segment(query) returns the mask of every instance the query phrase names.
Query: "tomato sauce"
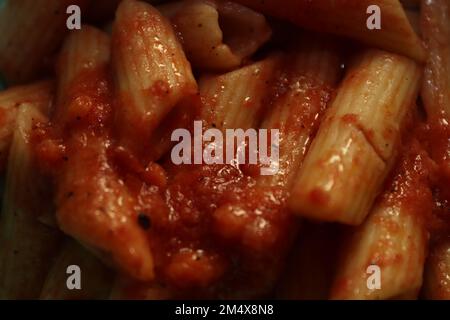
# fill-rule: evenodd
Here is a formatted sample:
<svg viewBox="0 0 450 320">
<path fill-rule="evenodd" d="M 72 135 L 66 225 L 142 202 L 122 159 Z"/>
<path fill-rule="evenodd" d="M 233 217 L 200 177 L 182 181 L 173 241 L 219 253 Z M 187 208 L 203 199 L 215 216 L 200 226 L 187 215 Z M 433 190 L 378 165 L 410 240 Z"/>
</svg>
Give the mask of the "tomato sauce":
<svg viewBox="0 0 450 320">
<path fill-rule="evenodd" d="M 262 186 L 257 183 L 257 178 L 244 174 L 240 167 L 229 165 L 190 165 L 174 166 L 169 159 L 161 159 L 156 162 L 141 157 L 147 150 L 130 150 L 121 145 L 113 127 L 114 107 L 110 82 L 104 69 L 84 73 L 72 83 L 62 109 L 58 106 L 50 124 L 37 124 L 31 137 L 39 163 L 55 180 L 59 179 L 59 172 L 83 145 L 93 140 L 88 137 L 98 137 L 103 144 L 100 149 L 106 149 L 105 162 L 132 196 L 132 223 L 144 232 L 150 247 L 154 262 L 155 281 L 151 283 L 130 282 L 129 297 L 143 297 L 145 289 L 155 283 L 162 285 L 172 298 L 251 298 L 264 297 L 270 293 L 284 265 L 286 256 L 296 233 L 297 225 L 295 218 L 285 209 L 289 194 L 286 188 L 277 186 Z M 448 129 L 431 123 L 420 128 L 415 135 L 435 161 L 430 160 L 415 142 L 403 150 L 403 159 L 387 183 L 396 191 L 387 193 L 393 203 L 414 207 L 414 212 L 426 212 L 429 204 L 434 201 L 434 213 L 429 225 L 430 232 L 435 235 L 449 231 L 449 219 L 448 156 Z M 98 166 L 84 169 L 95 177 Z M 321 195 L 316 194 L 317 201 L 325 201 Z M 141 148 L 147 148 L 149 144 L 144 141 Z M 406 182 L 410 187 L 404 188 L 400 185 Z M 430 182 L 433 190 L 433 201 L 430 192 Z"/>
<path fill-rule="evenodd" d="M 244 175 L 240 168 L 229 165 L 192 165 L 174 166 L 168 158 L 157 162 L 144 162 L 141 156 L 145 151 L 132 152 L 120 145 L 113 129 L 113 103 L 109 83 L 103 69 L 92 72 L 84 73 L 72 83 L 65 101 L 57 107 L 50 124 L 37 124 L 31 137 L 39 165 L 58 182 L 60 172 L 71 168 L 64 169 L 76 153 L 84 152 L 83 142 L 103 141 L 108 163 L 134 198 L 134 223 L 147 235 L 155 266 L 156 282 L 163 284 L 173 297 L 207 298 L 228 297 L 243 298 L 264 296 L 272 289 L 284 262 L 284 258 L 295 233 L 296 225 L 294 219 L 286 210 L 287 191 L 280 187 L 257 187 L 255 178 Z M 136 282 L 130 295 L 139 296 L 139 287 L 150 285 Z M 95 177 L 94 171 L 102 168 L 84 168 Z"/>
</svg>

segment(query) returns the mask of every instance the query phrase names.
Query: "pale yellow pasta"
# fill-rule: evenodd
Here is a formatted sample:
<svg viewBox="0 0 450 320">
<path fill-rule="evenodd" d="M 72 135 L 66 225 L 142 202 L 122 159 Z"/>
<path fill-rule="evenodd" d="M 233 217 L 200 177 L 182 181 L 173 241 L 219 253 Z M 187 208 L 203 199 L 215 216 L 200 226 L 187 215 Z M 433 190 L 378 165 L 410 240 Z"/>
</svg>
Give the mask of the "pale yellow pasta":
<svg viewBox="0 0 450 320">
<path fill-rule="evenodd" d="M 258 125 L 267 100 L 267 95 L 276 76 L 276 71 L 280 61 L 279 56 L 273 56 L 261 61 L 231 72 L 219 76 L 213 75 L 205 76 L 200 79 L 199 84 L 201 97 L 204 103 L 201 112 L 201 117 L 206 123 L 209 128 L 213 127 L 222 130 L 236 128 L 246 129 L 250 128 L 254 128 Z"/>
<path fill-rule="evenodd" d="M 169 21 L 150 5 L 140 1 L 126 0 L 121 3 L 117 11 L 113 29 L 112 64 L 116 87 L 116 92 L 119 103 L 116 112 L 116 124 L 119 129 L 122 144 L 132 147 L 136 141 L 144 141 L 150 137 L 152 132 L 175 105 L 184 99 L 196 94 L 197 86 L 188 61 Z M 137 124 L 130 127 L 130 123 Z"/>
<path fill-rule="evenodd" d="M 261 129 L 278 129 L 280 135 L 278 169 L 276 174 L 259 177 L 258 182 L 262 185 L 272 185 L 284 186 L 290 189 L 295 174 L 302 162 L 311 142 L 316 127 L 319 123 L 319 117 L 325 109 L 332 96 L 333 91 L 337 85 L 340 73 L 340 59 L 337 46 L 329 39 L 314 40 L 308 37 L 301 38 L 303 45 L 292 49 L 290 53 L 283 55 L 282 62 L 283 70 L 280 74 L 278 80 L 288 89 L 269 105 L 267 113 L 262 122 Z"/>
<path fill-rule="evenodd" d="M 292 251 L 285 268 L 277 285 L 276 294 L 276 299 L 295 300 L 309 300 L 328 299 L 335 269 L 337 254 L 336 254 L 339 244 L 339 230 L 336 225 L 326 224 L 314 224 L 305 222 L 300 229 L 298 239 L 294 242 Z"/>
<path fill-rule="evenodd" d="M 264 16 L 245 7 L 228 1 L 200 0 L 192 0 L 179 3 L 170 3 L 159 8 L 168 16 L 180 35 L 186 55 L 193 66 L 203 69 L 223 71 L 235 68 L 242 64 L 243 60 L 249 57 L 271 37 L 271 30 Z"/>
<path fill-rule="evenodd" d="M 0 40 L 0 69 L 6 78 L 8 82 L 12 84 L 23 83 L 36 77 L 38 73 L 43 67 L 43 60 L 53 53 L 62 40 L 67 31 L 66 22 L 67 17 L 66 10 L 69 5 L 78 5 L 82 6 L 86 4 L 87 0 L 8 0 L 4 5 L 0 11 L 0 30 L 2 30 Z"/>
<path fill-rule="evenodd" d="M 0 299 L 33 299 L 37 298 L 44 282 L 45 276 L 58 249 L 61 235 L 58 230 L 47 227 L 38 221 L 38 217 L 50 210 L 48 206 L 51 200 L 43 197 L 42 191 L 49 188 L 36 166 L 33 156 L 32 147 L 29 140 L 33 126 L 38 122 L 46 122 L 47 118 L 36 105 L 24 103 L 20 106 L 17 112 L 17 116 L 8 164 L 5 190 L 0 222 Z"/>
<path fill-rule="evenodd" d="M 348 72 L 331 107 L 328 111 L 295 182 L 290 200 L 290 208 L 298 215 L 320 220 L 335 221 L 348 224 L 357 225 L 363 221 L 380 190 L 395 157 L 406 115 L 416 98 L 421 76 L 421 69 L 413 60 L 378 50 L 368 50 L 360 55 Z"/>
<path fill-rule="evenodd" d="M 363 133 L 356 128 L 340 122 L 331 122 L 326 118 L 321 125 L 318 138 L 316 137 L 293 185 L 292 193 L 289 204 L 293 211 L 298 215 L 316 220 L 333 221 L 349 224 L 360 224 L 369 210 L 386 175 L 388 170 L 385 162 L 380 158 L 367 141 Z M 323 139 L 321 135 L 327 135 Z"/>
<path fill-rule="evenodd" d="M 44 80 L 27 85 L 15 86 L 0 92 L 0 108 L 7 109 L 11 108 L 16 107 L 23 103 L 31 103 L 36 105 L 38 109 L 47 114 L 50 110 L 50 108 L 54 87 L 53 89 L 54 84 L 52 80 Z"/>
<path fill-rule="evenodd" d="M 61 249 L 50 269 L 45 279 L 44 285 L 40 294 L 40 299 L 74 300 L 77 299 L 106 299 L 109 295 L 113 281 L 112 272 L 103 263 L 79 244 L 72 240 L 67 239 Z M 79 267 L 80 275 L 80 288 L 69 290 L 67 283 L 73 273 L 67 273 L 69 266 L 74 266 Z M 69 280 L 69 284 L 73 285 L 77 285 Z"/>
</svg>

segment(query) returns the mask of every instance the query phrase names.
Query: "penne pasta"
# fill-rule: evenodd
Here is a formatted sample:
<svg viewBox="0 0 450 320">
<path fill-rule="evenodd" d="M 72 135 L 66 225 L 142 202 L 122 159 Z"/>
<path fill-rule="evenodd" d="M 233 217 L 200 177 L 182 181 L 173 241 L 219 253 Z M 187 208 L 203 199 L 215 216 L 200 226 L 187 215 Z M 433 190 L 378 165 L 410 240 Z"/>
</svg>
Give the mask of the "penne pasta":
<svg viewBox="0 0 450 320">
<path fill-rule="evenodd" d="M 443 239 L 439 240 L 432 246 L 425 266 L 423 295 L 425 299 L 436 300 L 450 300 L 450 243 L 449 239 L 444 237 Z"/>
<path fill-rule="evenodd" d="M 6 84 L 4 78 L 0 72 L 0 91 L 5 89 L 6 88 Z"/>
<path fill-rule="evenodd" d="M 199 82 L 200 93 L 203 104 L 200 117 L 205 121 L 207 128 L 217 128 L 220 130 L 235 128 L 247 129 L 257 127 L 264 111 L 265 104 L 269 101 L 267 94 L 275 80 L 276 72 L 279 65 L 279 57 L 275 55 L 261 61 L 222 75 L 216 76 L 207 75 L 201 78 Z"/>
<path fill-rule="evenodd" d="M 245 190 L 245 200 L 228 199 L 212 214 L 213 228 L 223 242 L 241 246 L 252 256 L 271 251 L 275 247 L 279 248 L 272 255 L 270 261 L 260 262 L 265 266 L 263 270 L 256 269 L 248 279 L 258 279 L 253 292 L 237 292 L 230 297 L 257 297 L 270 290 L 275 286 L 275 281 L 283 267 L 281 262 L 287 253 L 286 243 L 291 243 L 297 224 L 287 211 L 285 205 L 287 192 L 291 174 L 302 162 L 304 151 L 308 146 L 310 138 L 319 119 L 319 115 L 325 108 L 339 77 L 340 67 L 338 50 L 334 44 L 327 44 L 326 39 L 313 40 L 306 37 L 301 39 L 305 43 L 304 47 L 296 46 L 286 54 L 271 57 L 261 62 L 215 78 L 215 84 L 208 77 L 205 82 L 200 81 L 200 91 L 205 102 L 202 119 L 206 119 L 207 127 L 215 127 L 221 129 L 259 127 L 265 129 L 279 129 L 281 137 L 280 149 L 281 153 L 279 171 L 273 175 L 263 176 L 256 174 L 255 185 L 248 185 Z M 262 63 L 276 62 L 266 77 L 262 71 L 254 72 L 254 68 L 259 64 L 258 69 L 266 70 Z M 263 226 L 259 232 L 255 230 L 248 221 L 257 220 Z M 258 238 L 267 232 L 271 234 L 265 241 L 258 242 Z M 260 112 L 267 113 L 263 118 L 261 127 L 258 122 Z M 246 75 L 260 77 L 249 80 Z M 254 102 L 247 107 L 248 101 Z M 218 81 L 221 77 L 225 81 Z"/>
<path fill-rule="evenodd" d="M 194 67 L 207 70 L 224 71 L 238 67 L 269 39 L 271 35 L 271 30 L 264 16 L 247 8 L 229 1 L 193 0 L 176 3 L 171 3 L 158 8 L 168 16 L 178 32 L 182 40 L 183 46 L 187 56 Z"/>
<path fill-rule="evenodd" d="M 441 168 L 441 178 L 444 188 L 450 183 L 450 159 L 449 155 L 450 149 L 450 61 L 450 2 L 446 0 L 435 0 L 433 1 L 422 1 L 421 22 L 421 26 L 425 44 L 429 52 L 424 74 L 424 79 L 421 92 L 423 103 L 428 117 L 429 135 L 433 137 L 430 142 L 431 146 L 431 153 L 432 157 Z"/>
<path fill-rule="evenodd" d="M 261 129 L 278 129 L 280 135 L 278 169 L 276 174 L 258 177 L 258 184 L 269 186 L 283 186 L 289 190 L 293 184 L 294 175 L 300 166 L 309 147 L 312 137 L 316 130 L 322 115 L 332 97 L 333 91 L 336 87 L 340 74 L 340 60 L 338 48 L 333 42 L 328 46 L 326 38 L 315 40 L 304 36 L 302 40 L 305 45 L 294 49 L 288 54 L 283 57 L 283 71 L 278 80 L 279 84 L 274 89 L 279 92 L 273 94 L 276 96 L 262 122 Z"/>
<path fill-rule="evenodd" d="M 344 246 L 341 251 L 341 256 L 331 293 L 331 299 L 364 299 L 417 298 L 422 282 L 422 273 L 427 250 L 428 236 L 426 221 L 431 214 L 432 206 L 432 194 L 429 186 L 430 172 L 428 168 L 429 157 L 415 140 L 407 147 L 410 147 L 394 171 L 385 191 L 380 197 L 365 222 L 350 232 Z M 379 272 L 379 287 L 368 278 L 375 272 Z M 373 266 L 378 267 L 379 271 L 370 270 Z"/>
<path fill-rule="evenodd" d="M 432 1 L 422 1 L 421 26 L 426 46 L 430 53 L 426 65 L 424 75 L 424 80 L 421 94 L 428 116 L 433 120 L 442 117 L 450 120 L 450 91 L 448 90 L 450 83 L 450 3 L 446 0 L 436 0 Z"/>
<path fill-rule="evenodd" d="M 419 9 L 421 0 L 400 0 L 401 4 L 406 8 L 411 9 Z"/>
<path fill-rule="evenodd" d="M 4 91 L 0 92 L 0 169 L 3 170 L 5 168 L 15 124 L 18 109 L 21 104 L 32 104 L 42 112 L 48 114 L 53 92 L 53 85 L 52 81 L 42 81 L 34 84 L 14 87 Z"/>
<path fill-rule="evenodd" d="M 80 77 L 80 73 L 87 72 L 92 69 L 94 63 L 96 68 L 104 67 L 110 62 L 110 38 L 104 33 L 99 31 L 92 27 L 85 25 L 82 31 L 77 31 L 73 32 L 67 37 L 59 55 L 57 67 L 58 75 L 58 82 L 56 100 L 58 107 L 57 112 L 55 116 L 59 118 L 59 114 L 71 114 L 71 109 L 65 109 L 71 106 L 67 101 L 73 99 L 73 95 L 69 90 L 70 86 Z M 87 51 L 86 48 L 93 48 Z M 63 119 L 68 121 L 71 119 Z"/>
<path fill-rule="evenodd" d="M 116 110 L 116 123 L 122 143 L 125 147 L 133 149 L 137 142 L 148 141 L 152 133 L 164 117 L 182 100 L 191 97 L 197 93 L 197 85 L 192 73 L 190 65 L 185 56 L 181 46 L 169 21 L 150 5 L 143 2 L 127 0 L 122 2 L 118 8 L 113 29 L 112 65 L 115 79 L 118 102 Z M 139 146 L 138 150 L 142 150 L 142 146 Z"/>
<path fill-rule="evenodd" d="M 88 299 L 195 300 L 286 299 L 383 300 L 450 299 L 450 160 L 450 0 L 0 0 L 0 173 L 7 173 L 0 181 L 0 299 L 84 300 Z M 277 314 L 272 304 L 224 307 L 227 313 Z M 174 310 L 176 315 L 210 315 L 218 310 L 181 305 Z"/>
<path fill-rule="evenodd" d="M 2 35 L 0 38 L 0 69 L 9 84 L 14 84 L 23 83 L 35 78 L 43 67 L 43 60 L 50 56 L 62 41 L 64 36 L 67 31 L 66 24 L 66 8 L 70 5 L 77 5 L 82 6 L 86 4 L 88 0 L 7 0 L 0 11 L 0 30 L 2 30 Z"/>
<path fill-rule="evenodd" d="M 290 207 L 296 214 L 314 219 L 357 225 L 363 221 L 380 190 L 396 154 L 396 149 L 399 145 L 401 132 L 406 115 L 416 98 L 421 76 L 421 68 L 413 61 L 397 55 L 377 50 L 369 50 L 360 55 L 346 76 L 321 126 L 302 167 L 297 175 L 290 200 Z"/>
<path fill-rule="evenodd" d="M 345 4 L 334 0 L 318 0 L 314 1 L 306 0 L 267 0 L 263 1 L 257 0 L 236 0 L 260 12 L 284 19 L 306 28 L 321 32 L 327 32 L 356 39 L 366 44 L 405 55 L 418 61 L 425 61 L 425 52 L 420 41 L 410 25 L 401 5 L 398 0 L 370 0 L 346 1 Z M 371 30 L 367 26 L 367 21 L 371 15 L 367 13 L 369 7 L 374 5 L 379 6 L 381 18 L 381 29 Z"/>
<path fill-rule="evenodd" d="M 54 300 L 105 299 L 109 296 L 112 283 L 112 276 L 111 271 L 104 266 L 96 257 L 72 240 L 66 240 L 45 279 L 44 285 L 40 294 L 40 299 Z M 71 274 L 66 272 L 70 266 L 78 266 L 81 273 L 80 276 L 80 289 L 74 289 L 70 290 L 67 286 L 67 280 Z"/>
<path fill-rule="evenodd" d="M 44 198 L 41 191 L 48 187 L 41 176 L 34 160 L 30 138 L 37 122 L 44 122 L 48 120 L 35 104 L 24 103 L 18 108 L 7 169 L 6 185 L 0 218 L 0 299 L 36 299 L 39 295 L 46 274 L 59 247 L 60 232 L 55 229 L 49 228 L 38 221 L 38 216 L 48 210 L 49 199 Z"/>
<path fill-rule="evenodd" d="M 42 113 L 48 114 L 50 111 L 51 102 L 54 91 L 54 85 L 53 81 L 49 80 L 44 80 L 32 84 L 12 87 L 4 91 L 0 92 L 0 108 L 8 109 L 10 108 L 17 107 L 23 103 L 34 104 Z"/>
<path fill-rule="evenodd" d="M 108 160 L 111 133 L 108 124 L 112 123 L 112 94 L 106 70 L 109 43 L 107 35 L 92 27 L 84 26 L 81 31 L 74 32 L 67 40 L 63 49 L 59 67 L 59 100 L 53 117 L 56 139 L 50 134 L 47 144 L 63 143 L 61 147 L 56 146 L 58 153 L 50 159 L 57 163 L 52 165 L 58 169 L 55 174 L 57 218 L 60 228 L 68 234 L 108 256 L 120 268 L 132 276 L 146 281 L 153 277 L 153 260 L 146 236 L 137 222 L 136 202 Z M 75 55 L 74 61 L 65 58 Z M 44 150 L 44 154 L 52 154 Z"/>
</svg>

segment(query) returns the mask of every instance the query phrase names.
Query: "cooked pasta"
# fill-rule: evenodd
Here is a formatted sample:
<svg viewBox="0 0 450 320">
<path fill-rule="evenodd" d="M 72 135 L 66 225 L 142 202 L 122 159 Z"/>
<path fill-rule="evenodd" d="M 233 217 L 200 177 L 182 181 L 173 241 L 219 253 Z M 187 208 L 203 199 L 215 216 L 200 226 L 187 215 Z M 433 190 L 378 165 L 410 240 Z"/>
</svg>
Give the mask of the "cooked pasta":
<svg viewBox="0 0 450 320">
<path fill-rule="evenodd" d="M 29 138 L 34 126 L 40 121 L 48 121 L 45 115 L 39 108 L 39 104 L 23 103 L 18 109 L 14 128 L 7 170 L 6 185 L 0 221 L 0 299 L 32 299 L 38 296 L 52 259 L 56 255 L 59 245 L 61 234 L 58 230 L 50 228 L 38 221 L 38 217 L 46 210 L 51 210 L 42 191 L 48 188 L 44 178 L 39 173 L 33 160 L 32 145 Z"/>
<path fill-rule="evenodd" d="M 368 0 L 346 1 L 345 5 L 333 0 L 312 1 L 306 0 L 285 0 L 281 6 L 278 0 L 237 0 L 241 3 L 261 12 L 290 21 L 301 26 L 322 32 L 328 32 L 353 38 L 370 45 L 402 54 L 419 61 L 424 61 L 425 53 L 420 40 L 414 32 L 398 0 Z M 369 17 L 368 10 L 372 6 L 378 6 L 381 16 L 381 28 L 375 31 L 367 27 Z"/>
<path fill-rule="evenodd" d="M 231 2 L 196 0 L 160 6 L 160 10 L 171 18 L 170 19 L 179 33 L 185 50 L 190 62 L 196 67 L 203 69 L 222 71 L 232 69 L 240 66 L 244 60 L 256 52 L 258 48 L 266 42 L 271 37 L 271 30 L 264 16 L 247 8 Z"/>
<path fill-rule="evenodd" d="M 433 245 L 429 254 L 429 257 L 425 267 L 426 268 L 424 276 L 424 297 L 430 300 L 434 299 L 439 300 L 449 300 L 450 298 L 450 247 L 449 240 L 444 238 Z"/>
<path fill-rule="evenodd" d="M 147 140 L 158 123 L 178 103 L 192 95 L 196 94 L 197 86 L 189 64 L 170 24 L 155 8 L 142 2 L 130 1 L 123 1 L 117 11 L 113 32 L 112 63 L 114 70 L 116 86 L 119 102 L 116 112 L 117 127 L 121 132 L 121 138 L 125 147 L 133 147 L 133 142 L 137 139 Z M 130 121 L 136 125 L 129 126 Z"/>
<path fill-rule="evenodd" d="M 299 173 L 292 191 L 290 206 L 297 214 L 319 220 L 334 221 L 355 225 L 359 224 L 364 220 L 390 169 L 400 142 L 400 134 L 407 114 L 416 99 L 422 71 L 415 62 L 406 58 L 378 50 L 371 50 L 360 54 L 353 63 L 340 88 L 323 122 Z"/>
<path fill-rule="evenodd" d="M 112 280 L 111 271 L 96 258 L 95 256 L 73 240 L 66 240 L 62 247 L 45 279 L 39 298 L 48 300 L 55 299 L 67 299 L 71 300 L 80 299 L 104 299 L 108 297 L 111 289 Z M 70 266 L 78 266 L 82 272 L 82 278 L 80 282 L 81 290 L 70 290 L 67 286 L 67 271 Z"/>
<path fill-rule="evenodd" d="M 59 90 L 63 90 L 54 113 L 53 120 L 56 126 L 54 134 L 62 139 L 65 144 L 63 148 L 56 146 L 56 159 L 45 159 L 61 166 L 55 176 L 56 182 L 56 215 L 60 226 L 63 231 L 110 255 L 112 260 L 139 279 L 145 280 L 153 278 L 153 261 L 148 243 L 144 239 L 144 235 L 135 221 L 134 200 L 106 159 L 109 141 L 107 125 L 111 117 L 110 89 L 107 78 L 105 67 L 108 62 L 109 52 L 109 40 L 107 35 L 92 27 L 84 27 L 81 31 L 73 33 L 67 40 L 60 59 L 58 85 Z M 48 140 L 43 139 L 40 145 L 57 144 L 50 131 Z M 66 59 L 74 54 L 81 63 Z M 84 45 L 80 52 L 80 43 Z M 47 152 L 44 148 L 41 153 Z"/>
</svg>

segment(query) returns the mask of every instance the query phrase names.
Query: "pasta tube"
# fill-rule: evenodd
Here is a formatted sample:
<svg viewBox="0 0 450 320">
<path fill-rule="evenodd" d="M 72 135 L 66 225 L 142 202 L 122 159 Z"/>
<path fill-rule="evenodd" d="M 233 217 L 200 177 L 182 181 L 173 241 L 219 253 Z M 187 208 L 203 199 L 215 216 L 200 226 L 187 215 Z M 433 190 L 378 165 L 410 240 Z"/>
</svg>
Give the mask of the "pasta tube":
<svg viewBox="0 0 450 320">
<path fill-rule="evenodd" d="M 105 67 L 108 63 L 109 41 L 107 35 L 92 27 L 84 26 L 82 30 L 72 33 L 65 44 L 59 66 L 59 88 L 63 88 L 59 95 L 61 103 L 57 104 L 53 119 L 58 135 L 64 140 L 63 151 L 60 157 L 63 161 L 59 165 L 56 175 L 56 194 L 57 218 L 59 225 L 63 231 L 99 251 L 107 254 L 112 261 L 131 276 L 143 280 L 153 279 L 153 261 L 151 251 L 145 233 L 139 226 L 137 219 L 138 214 L 135 210 L 135 201 L 111 165 L 108 160 L 108 148 L 111 143 L 108 123 L 111 123 L 112 111 L 111 89 Z"/>
<path fill-rule="evenodd" d="M 69 5 L 76 5 L 83 6 L 89 1 L 85 0 L 7 0 L 0 11 L 0 28 L 2 35 L 0 38 L 0 69 L 9 84 L 14 84 L 23 83 L 36 77 L 43 66 L 43 60 L 49 57 L 62 41 L 64 36 L 67 31 L 66 22 L 67 17 L 66 10 Z"/>
<path fill-rule="evenodd" d="M 40 294 L 40 299 L 74 300 L 77 299 L 106 299 L 109 295 L 112 283 L 112 276 L 111 271 L 104 266 L 97 258 L 80 245 L 72 240 L 66 240 L 66 241 L 47 275 L 43 288 Z M 70 274 L 66 273 L 70 266 L 75 266 L 80 268 L 81 275 L 80 282 L 80 289 L 75 289 L 69 290 L 67 286 L 67 280 Z"/>
<path fill-rule="evenodd" d="M 340 60 L 338 48 L 332 41 L 330 45 L 326 44 L 327 39 L 314 40 L 311 38 L 303 37 L 303 47 L 297 47 L 283 57 L 283 71 L 278 80 L 280 84 L 276 87 L 283 93 L 279 94 L 275 93 L 277 96 L 271 104 L 260 128 L 267 129 L 278 129 L 280 135 L 278 169 L 276 174 L 258 177 L 258 183 L 262 185 L 282 186 L 290 189 L 295 175 L 303 160 L 320 120 L 320 115 L 322 115 L 332 97 L 333 91 L 337 85 L 340 73 Z"/>
<path fill-rule="evenodd" d="M 168 15 L 179 33 L 185 50 L 190 62 L 197 68 L 220 71 L 229 70 L 240 66 L 245 58 L 249 57 L 271 37 L 271 30 L 264 16 L 241 5 L 226 1 L 194 0 L 160 6 L 162 13 Z"/>
<path fill-rule="evenodd" d="M 0 222 L 0 299 L 36 299 L 42 287 L 46 274 L 59 247 L 60 232 L 42 224 L 37 220 L 38 216 L 49 210 L 48 205 L 51 201 L 43 197 L 41 192 L 43 187 L 48 188 L 36 167 L 33 156 L 32 147 L 29 140 L 33 129 L 37 122 L 47 122 L 46 118 L 36 105 L 30 104 L 23 104 L 18 108 L 17 116 L 8 163 L 6 185 Z"/>
<path fill-rule="evenodd" d="M 121 276 L 117 276 L 114 282 L 113 288 L 111 292 L 110 299 L 115 300 L 133 299 L 146 300 L 167 300 L 175 298 L 168 287 L 158 283 L 139 283 L 128 278 Z"/>
<path fill-rule="evenodd" d="M 307 0 L 238 0 L 236 1 L 263 13 L 287 20 L 303 27 L 322 32 L 327 32 L 356 39 L 366 44 L 405 55 L 418 61 L 424 61 L 426 56 L 420 40 L 413 30 L 399 1 L 395 0 L 368 0 L 350 1 L 320 0 L 311 1 Z M 370 30 L 366 24 L 369 18 L 368 9 L 376 5 L 379 9 L 381 24 L 380 29 Z"/>
<path fill-rule="evenodd" d="M 422 96 L 427 113 L 431 118 L 442 117 L 450 119 L 450 39 L 450 2 L 446 0 L 435 0 L 431 1 L 422 1 L 421 26 L 426 46 L 429 51 L 429 54 L 424 74 L 424 79 L 422 91 Z"/>
<path fill-rule="evenodd" d="M 358 225 L 363 221 L 380 190 L 395 157 L 406 115 L 416 98 L 421 76 L 421 68 L 413 61 L 397 55 L 377 50 L 369 50 L 361 54 L 346 76 L 327 114 L 296 178 L 289 203 L 291 208 L 296 214 L 318 220 L 333 221 L 354 225 Z"/>
<path fill-rule="evenodd" d="M 96 68 L 104 67 L 110 62 L 110 38 L 105 34 L 90 26 L 84 25 L 82 31 L 76 31 L 72 33 L 67 37 L 59 56 L 57 65 L 58 77 L 58 81 L 56 103 L 58 107 L 56 115 L 70 113 L 70 109 L 66 109 L 71 106 L 69 102 L 73 98 L 73 94 L 68 90 L 76 80 L 80 81 L 84 80 L 80 74 L 89 72 L 89 70 Z"/>
<path fill-rule="evenodd" d="M 422 276 L 428 241 L 428 235 L 426 221 L 432 211 L 432 196 L 429 184 L 430 175 L 428 155 L 423 151 L 418 143 L 413 141 L 394 171 L 385 191 L 380 197 L 365 222 L 351 231 L 342 249 L 340 260 L 331 293 L 331 299 L 362 299 L 417 298 L 422 282 Z M 378 286 L 375 272 L 379 273 Z M 373 267 L 380 268 L 377 272 Z M 370 279 L 371 274 L 376 278 Z"/>
</svg>

